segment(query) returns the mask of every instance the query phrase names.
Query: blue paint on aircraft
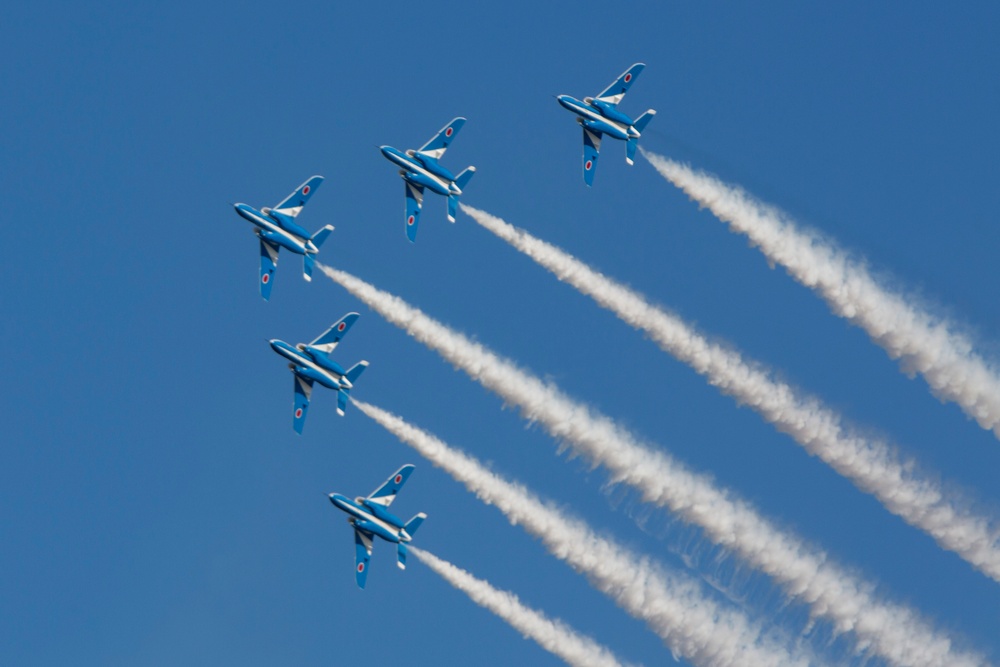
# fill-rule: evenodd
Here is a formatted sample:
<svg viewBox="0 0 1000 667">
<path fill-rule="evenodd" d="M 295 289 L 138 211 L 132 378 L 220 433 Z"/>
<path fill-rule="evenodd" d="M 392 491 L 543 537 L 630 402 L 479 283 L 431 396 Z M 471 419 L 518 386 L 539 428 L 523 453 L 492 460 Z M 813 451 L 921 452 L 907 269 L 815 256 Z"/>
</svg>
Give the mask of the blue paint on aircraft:
<svg viewBox="0 0 1000 667">
<path fill-rule="evenodd" d="M 455 222 L 459 197 L 475 172 L 475 167 L 471 166 L 465 169 L 456 177 L 446 168 L 441 165 L 439 161 L 467 120 L 458 116 L 440 130 L 434 137 L 418 150 L 408 150 L 404 152 L 390 146 L 381 146 L 380 150 L 387 159 L 400 167 L 399 173 L 405 183 L 405 230 L 410 242 L 415 242 L 425 188 L 447 198 L 448 221 Z"/>
<path fill-rule="evenodd" d="M 277 339 L 270 340 L 269 343 L 274 351 L 289 360 L 289 368 L 294 376 L 293 429 L 301 435 L 310 402 L 314 382 L 338 392 L 338 414 L 344 415 L 350 391 L 369 363 L 363 360 L 346 370 L 329 356 L 359 317 L 359 313 L 348 313 L 312 342 L 308 344 L 301 343 L 295 346 Z"/>
<path fill-rule="evenodd" d="M 633 164 L 637 146 L 637 141 L 645 127 L 655 114 L 655 110 L 649 109 L 634 121 L 616 107 L 644 68 L 644 63 L 635 63 L 601 93 L 595 97 L 586 97 L 582 101 L 568 95 L 557 95 L 557 100 L 563 107 L 577 115 L 577 122 L 583 127 L 583 174 L 585 182 L 588 186 L 592 185 L 598 159 L 602 136 L 607 135 L 626 142 L 626 160 L 629 165 Z"/>
<path fill-rule="evenodd" d="M 330 493 L 329 498 L 333 505 L 348 515 L 348 521 L 354 530 L 356 558 L 355 572 L 357 585 L 361 588 L 365 587 L 372 550 L 374 536 L 397 545 L 397 564 L 400 569 L 405 569 L 406 564 L 407 546 L 426 517 L 425 513 L 419 513 L 405 523 L 400 518 L 389 512 L 388 508 L 414 469 L 414 465 L 408 464 L 403 466 L 367 497 L 358 497 L 353 500 L 339 493 Z"/>
<path fill-rule="evenodd" d="M 265 301 L 269 299 L 277 265 L 279 250 L 283 248 L 303 256 L 303 277 L 310 282 L 315 264 L 315 255 L 334 227 L 328 224 L 312 236 L 294 220 L 324 180 L 322 176 L 313 176 L 275 207 L 258 209 L 243 203 L 234 204 L 234 208 L 239 215 L 255 225 L 260 244 L 260 292 Z"/>
</svg>

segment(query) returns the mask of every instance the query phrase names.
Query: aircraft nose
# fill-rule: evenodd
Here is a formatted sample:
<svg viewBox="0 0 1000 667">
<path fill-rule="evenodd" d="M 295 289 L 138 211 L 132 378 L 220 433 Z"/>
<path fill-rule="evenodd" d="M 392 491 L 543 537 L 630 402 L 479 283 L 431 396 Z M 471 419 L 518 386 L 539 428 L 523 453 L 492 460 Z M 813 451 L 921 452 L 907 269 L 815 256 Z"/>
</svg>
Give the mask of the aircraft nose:
<svg viewBox="0 0 1000 667">
<path fill-rule="evenodd" d="M 387 158 L 391 158 L 393 148 L 387 145 L 379 146 L 380 152 Z"/>
</svg>

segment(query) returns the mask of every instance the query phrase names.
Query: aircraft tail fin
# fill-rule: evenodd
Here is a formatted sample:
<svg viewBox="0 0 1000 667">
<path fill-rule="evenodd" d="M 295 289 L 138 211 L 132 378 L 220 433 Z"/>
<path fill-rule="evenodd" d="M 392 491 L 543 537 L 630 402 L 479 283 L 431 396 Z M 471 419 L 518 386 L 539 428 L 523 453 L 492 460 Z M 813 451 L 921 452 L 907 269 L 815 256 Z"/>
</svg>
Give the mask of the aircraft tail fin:
<svg viewBox="0 0 1000 667">
<path fill-rule="evenodd" d="M 329 235 L 334 230 L 334 226 L 330 225 L 326 225 L 315 233 L 311 238 L 315 246 L 318 248 L 323 244 Z"/>
<path fill-rule="evenodd" d="M 352 385 L 353 385 L 368 365 L 367 361 L 362 360 L 350 368 L 344 375 Z M 349 389 L 338 389 L 337 396 L 338 404 L 337 411 L 340 416 L 344 416 L 349 398 Z"/>
<path fill-rule="evenodd" d="M 362 360 L 357 363 L 348 370 L 345 375 L 352 385 L 356 382 L 357 378 L 361 375 L 368 365 L 368 361 Z"/>
<path fill-rule="evenodd" d="M 474 166 L 469 166 L 456 177 L 455 182 L 459 189 L 464 190 L 464 189 L 475 173 L 476 169 Z"/>
<path fill-rule="evenodd" d="M 427 516 L 426 514 L 421 512 L 415 516 L 405 525 L 403 530 L 412 538 Z"/>
<path fill-rule="evenodd" d="M 632 137 L 627 140 L 626 147 L 626 160 L 629 165 L 634 164 L 634 159 L 637 148 L 638 138 Z"/>
<path fill-rule="evenodd" d="M 399 568 L 405 570 L 406 568 L 407 547 L 405 543 L 399 542 L 397 546 L 397 564 Z"/>
<path fill-rule="evenodd" d="M 649 109 L 638 118 L 635 122 L 633 127 L 640 133 L 641 133 L 652 118 L 652 117 L 656 115 L 656 111 L 653 109 Z"/>
</svg>

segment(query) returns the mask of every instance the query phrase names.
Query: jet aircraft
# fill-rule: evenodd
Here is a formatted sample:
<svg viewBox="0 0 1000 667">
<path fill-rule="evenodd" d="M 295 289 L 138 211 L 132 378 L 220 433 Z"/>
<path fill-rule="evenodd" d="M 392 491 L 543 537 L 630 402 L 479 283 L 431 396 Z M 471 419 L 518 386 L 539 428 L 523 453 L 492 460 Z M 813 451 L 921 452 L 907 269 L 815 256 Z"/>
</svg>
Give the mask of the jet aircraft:
<svg viewBox="0 0 1000 667">
<path fill-rule="evenodd" d="M 638 140 L 644 128 L 655 114 L 655 110 L 649 109 L 634 122 L 629 116 L 618 110 L 617 106 L 646 65 L 642 63 L 636 63 L 615 80 L 612 84 L 596 97 L 586 97 L 581 101 L 569 95 L 560 95 L 556 97 L 561 106 L 578 115 L 577 122 L 583 127 L 583 175 L 587 186 L 592 185 L 602 138 L 605 134 L 619 140 L 626 140 L 626 160 L 629 165 L 633 164 Z"/>
<path fill-rule="evenodd" d="M 330 358 L 330 354 L 358 318 L 360 314 L 353 312 L 347 314 L 316 339 L 308 344 L 301 343 L 293 346 L 276 338 L 269 341 L 273 350 L 290 361 L 288 365 L 294 376 L 294 399 L 293 426 L 295 431 L 301 435 L 306 417 L 314 382 L 338 392 L 338 414 L 343 416 L 351 388 L 368 365 L 367 361 L 360 361 L 346 371 L 337 363 Z"/>
<path fill-rule="evenodd" d="M 400 167 L 399 173 L 405 182 L 406 212 L 406 233 L 411 243 L 415 241 L 425 187 L 447 198 L 448 220 L 454 223 L 460 195 L 476 171 L 471 165 L 456 176 L 438 162 L 467 120 L 461 116 L 452 120 L 421 148 L 415 151 L 411 149 L 404 152 L 387 145 L 380 147 L 382 154 L 392 162 Z"/>
<path fill-rule="evenodd" d="M 331 493 L 328 498 L 337 508 L 348 514 L 348 522 L 353 526 L 356 551 L 356 581 L 358 586 L 363 589 L 366 581 L 368 566 L 372 551 L 373 537 L 377 536 L 389 542 L 397 544 L 397 564 L 400 569 L 405 569 L 406 563 L 407 545 L 426 517 L 425 513 L 419 513 L 404 524 L 402 520 L 390 513 L 387 509 L 414 469 L 414 465 L 408 464 L 402 467 L 367 497 L 357 497 L 353 501 L 341 494 Z"/>
<path fill-rule="evenodd" d="M 277 206 L 258 210 L 242 202 L 233 205 L 237 213 L 257 227 L 255 232 L 260 242 L 260 292 L 265 301 L 269 299 L 280 248 L 284 248 L 303 256 L 303 274 L 306 281 L 311 281 L 316 256 L 320 247 L 334 227 L 328 224 L 312 236 L 294 221 L 324 178 L 317 175 L 311 177 Z"/>
</svg>

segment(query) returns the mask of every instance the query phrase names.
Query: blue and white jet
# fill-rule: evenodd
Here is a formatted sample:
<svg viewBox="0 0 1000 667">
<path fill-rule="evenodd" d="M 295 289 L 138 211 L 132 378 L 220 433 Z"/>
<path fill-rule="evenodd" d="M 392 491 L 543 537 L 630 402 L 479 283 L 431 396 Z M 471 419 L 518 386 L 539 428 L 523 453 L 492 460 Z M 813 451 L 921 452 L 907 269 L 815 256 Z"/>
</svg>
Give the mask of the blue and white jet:
<svg viewBox="0 0 1000 667">
<path fill-rule="evenodd" d="M 360 361 L 346 371 L 336 362 L 331 359 L 329 355 L 359 317 L 358 313 L 352 312 L 347 314 L 316 339 L 308 344 L 301 343 L 293 346 L 276 338 L 269 341 L 273 350 L 290 361 L 288 366 L 294 376 L 294 399 L 293 426 L 295 431 L 301 435 L 309 406 L 313 385 L 316 382 L 326 387 L 337 391 L 338 406 L 337 411 L 340 416 L 344 415 L 351 388 L 368 365 L 367 360 Z"/>
<path fill-rule="evenodd" d="M 303 256 L 303 274 L 306 281 L 311 281 L 316 256 L 320 247 L 334 227 L 328 224 L 312 236 L 294 221 L 324 178 L 317 175 L 311 177 L 277 206 L 260 210 L 243 203 L 233 204 L 237 213 L 257 227 L 255 232 L 260 242 L 260 292 L 265 301 L 269 299 L 280 247 Z"/>
<path fill-rule="evenodd" d="M 397 544 L 397 564 L 400 569 L 405 569 L 406 563 L 407 545 L 426 517 L 425 513 L 419 513 L 406 523 L 389 512 L 388 508 L 414 469 L 414 465 L 408 464 L 402 467 L 367 497 L 357 497 L 353 501 L 347 497 L 336 493 L 331 493 L 328 498 L 336 507 L 349 515 L 347 521 L 353 526 L 356 551 L 356 580 L 359 587 L 364 589 L 373 546 L 373 537 L 377 536 L 389 542 Z"/>
<path fill-rule="evenodd" d="M 406 210 L 406 234 L 411 242 L 415 242 L 425 187 L 437 194 L 447 197 L 448 220 L 454 224 L 460 195 L 476 171 L 474 166 L 469 166 L 456 177 L 438 162 L 467 120 L 463 116 L 452 120 L 421 148 L 415 151 L 411 149 L 404 152 L 387 145 L 380 147 L 382 154 L 393 163 L 401 167 L 399 173 L 405 182 Z"/>
<path fill-rule="evenodd" d="M 581 101 L 569 95 L 558 95 L 557 99 L 560 105 L 578 115 L 577 122 L 583 127 L 583 175 L 587 186 L 592 185 L 602 138 L 605 134 L 619 140 L 626 141 L 626 160 L 629 165 L 633 164 L 638 140 L 644 128 L 656 113 L 654 109 L 649 109 L 634 122 L 630 117 L 618 110 L 617 106 L 646 65 L 642 63 L 636 63 L 615 80 L 612 84 L 596 97 L 586 97 Z"/>
</svg>

